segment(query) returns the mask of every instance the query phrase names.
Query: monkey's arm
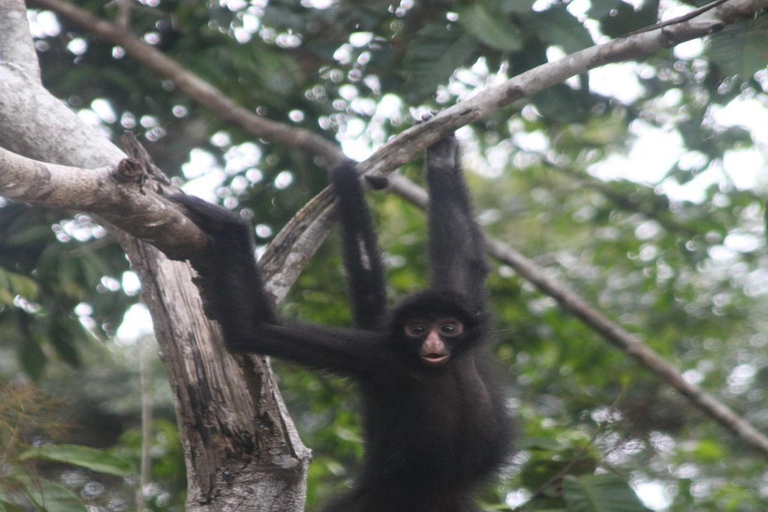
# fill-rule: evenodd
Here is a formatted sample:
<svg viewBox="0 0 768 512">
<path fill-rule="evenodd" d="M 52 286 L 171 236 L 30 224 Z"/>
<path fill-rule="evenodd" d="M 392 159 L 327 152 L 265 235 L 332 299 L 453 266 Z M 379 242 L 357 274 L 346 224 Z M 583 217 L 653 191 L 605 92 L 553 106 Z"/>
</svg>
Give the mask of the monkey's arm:
<svg viewBox="0 0 768 512">
<path fill-rule="evenodd" d="M 335 329 L 318 326 L 281 326 L 272 307 L 270 298 L 264 290 L 262 277 L 254 258 L 254 247 L 249 223 L 224 209 L 192 196 L 176 195 L 167 198 L 184 206 L 191 219 L 209 235 L 210 241 L 204 253 L 190 259 L 199 275 L 206 309 L 210 316 L 220 323 L 228 350 L 276 356 L 308 366 L 351 376 L 362 377 L 389 366 L 389 353 L 380 341 L 380 336 L 367 330 Z"/>
<path fill-rule="evenodd" d="M 459 160 L 458 151 L 458 143 L 452 134 L 427 149 L 427 178 L 430 196 L 428 215 L 429 219 L 429 246 L 432 276 L 432 285 L 434 289 L 458 292 L 467 297 L 478 313 L 484 311 L 486 298 L 485 285 L 488 269 L 485 254 L 485 240 L 474 219 L 470 199 Z"/>
<path fill-rule="evenodd" d="M 369 210 L 366 204 L 360 181 L 355 171 L 353 162 L 347 161 L 332 170 L 330 175 L 338 201 L 338 216 L 341 224 L 344 262 L 346 271 L 353 316 L 356 327 L 363 329 L 376 330 L 382 327 L 386 311 L 386 290 L 383 267 L 377 238 Z"/>
<path fill-rule="evenodd" d="M 377 373 L 385 373 L 394 367 L 395 363 L 392 353 L 385 344 L 384 337 L 374 332 L 356 329 L 337 329 L 313 325 L 287 325 L 261 324 L 249 334 L 227 340 L 227 346 L 232 352 L 254 353 L 273 356 L 317 369 L 326 370 L 345 376 L 354 377 L 362 380 Z"/>
<path fill-rule="evenodd" d="M 184 206 L 188 215 L 209 237 L 209 242 L 204 252 L 191 256 L 190 261 L 197 272 L 207 313 L 220 322 L 227 340 L 236 339 L 250 332 L 259 323 L 277 323 L 271 299 L 265 291 L 262 276 L 255 261 L 253 236 L 248 222 L 225 209 L 193 196 L 173 195 L 166 198 Z"/>
</svg>

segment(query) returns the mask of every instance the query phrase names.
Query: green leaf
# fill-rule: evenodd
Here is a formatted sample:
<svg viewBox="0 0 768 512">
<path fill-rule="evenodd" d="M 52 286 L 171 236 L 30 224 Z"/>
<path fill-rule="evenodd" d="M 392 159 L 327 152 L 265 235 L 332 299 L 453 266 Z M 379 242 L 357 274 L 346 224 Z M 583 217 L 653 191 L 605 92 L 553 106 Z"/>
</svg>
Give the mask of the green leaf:
<svg viewBox="0 0 768 512">
<path fill-rule="evenodd" d="M 41 377 L 47 361 L 47 357 L 41 348 L 37 336 L 30 334 L 21 337 L 21 342 L 18 355 L 21 367 L 33 380 L 37 380 Z"/>
<path fill-rule="evenodd" d="M 23 275 L 8 271 L 4 269 L 0 268 L 0 303 L 8 305 L 13 305 L 13 299 L 17 294 L 34 301 L 39 295 L 39 288 L 37 283 L 32 279 Z"/>
<path fill-rule="evenodd" d="M 63 486 L 43 479 L 32 479 L 28 477 L 23 477 L 19 478 L 14 478 L 15 483 L 19 485 L 20 489 L 36 506 L 35 510 L 43 512 L 88 512 L 87 508 L 77 496 L 69 490 Z"/>
<path fill-rule="evenodd" d="M 542 116 L 553 119 L 566 123 L 577 122 L 583 122 L 589 119 L 590 114 L 588 105 L 589 97 L 583 90 L 575 90 L 563 84 L 557 84 L 538 93 L 533 96 L 533 100 Z"/>
<path fill-rule="evenodd" d="M 588 12 L 588 16 L 593 19 L 599 19 L 609 14 L 611 10 L 617 7 L 621 0 L 591 0 L 591 6 Z"/>
<path fill-rule="evenodd" d="M 37 298 L 39 294 L 39 288 L 37 283 L 32 279 L 20 274 L 13 273 L 9 273 L 8 277 L 11 290 L 17 294 L 21 295 L 28 299 L 33 300 Z"/>
<path fill-rule="evenodd" d="M 82 331 L 75 331 L 79 326 L 75 323 L 76 321 L 60 313 L 54 316 L 48 330 L 48 339 L 58 354 L 65 362 L 74 367 L 79 367 L 81 363 L 80 357 L 76 347 L 76 336 Z"/>
<path fill-rule="evenodd" d="M 521 440 L 517 445 L 520 450 L 540 450 L 557 451 L 563 449 L 563 447 L 557 440 L 541 437 L 529 437 Z"/>
<path fill-rule="evenodd" d="M 459 22 L 466 32 L 489 47 L 505 51 L 515 52 L 521 50 L 523 46 L 517 26 L 505 19 L 502 13 L 482 3 L 472 3 L 459 6 L 456 11 L 459 16 Z"/>
<path fill-rule="evenodd" d="M 566 502 L 568 512 L 645 512 L 649 510 L 642 503 L 628 484 L 614 474 L 602 474 L 578 477 L 568 476 L 564 479 L 564 498 Z"/>
<path fill-rule="evenodd" d="M 712 440 L 702 439 L 698 444 L 693 453 L 699 460 L 714 463 L 724 457 L 723 447 L 717 442 Z"/>
<path fill-rule="evenodd" d="M 526 26 L 536 32 L 545 42 L 562 47 L 568 53 L 572 53 L 593 45 L 594 41 L 588 31 L 579 20 L 568 11 L 564 5 L 559 5 L 542 12 L 524 16 Z"/>
<path fill-rule="evenodd" d="M 527 13 L 531 11 L 531 9 L 535 2 L 535 0 L 501 0 L 499 3 L 499 8 L 502 12 L 507 13 Z"/>
<path fill-rule="evenodd" d="M 618 37 L 641 28 L 652 25 L 658 21 L 658 16 L 659 0 L 649 0 L 641 5 L 640 9 L 636 10 L 632 5 L 624 2 L 618 2 L 614 8 L 610 10 L 608 14 L 601 19 L 601 31 L 606 35 L 610 37 Z"/>
<path fill-rule="evenodd" d="M 409 46 L 404 59 L 405 69 L 410 73 L 411 94 L 417 101 L 429 95 L 433 94 L 437 86 L 447 82 L 449 78 L 458 67 L 467 64 L 479 48 L 477 41 L 473 38 L 463 33 L 454 25 L 448 25 L 444 22 L 436 22 L 428 25 L 418 32 Z"/>
<path fill-rule="evenodd" d="M 0 512 L 22 512 L 22 509 L 15 505 L 11 503 L 4 501 L 0 500 Z"/>
<path fill-rule="evenodd" d="M 756 72 L 766 68 L 768 60 L 768 20 L 765 16 L 756 20 L 751 20 L 734 23 L 723 30 L 711 36 L 709 44 L 709 54 L 712 60 L 720 69 L 724 75 L 738 75 L 748 81 Z"/>
<path fill-rule="evenodd" d="M 85 468 L 93 471 L 122 477 L 133 473 L 133 467 L 128 461 L 104 451 L 88 447 L 76 445 L 44 445 L 26 451 L 19 456 L 21 460 L 33 459 L 65 463 Z"/>
</svg>

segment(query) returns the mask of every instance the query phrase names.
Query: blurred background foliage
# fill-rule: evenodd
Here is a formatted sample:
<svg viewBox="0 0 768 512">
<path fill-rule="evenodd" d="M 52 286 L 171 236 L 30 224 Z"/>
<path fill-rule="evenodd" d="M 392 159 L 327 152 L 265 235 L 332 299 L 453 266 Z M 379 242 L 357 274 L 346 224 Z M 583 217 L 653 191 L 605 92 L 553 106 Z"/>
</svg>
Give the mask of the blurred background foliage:
<svg viewBox="0 0 768 512">
<path fill-rule="evenodd" d="M 654 348 L 686 375 L 768 433 L 765 297 L 768 291 L 763 214 L 768 128 L 768 16 L 759 16 L 713 36 L 630 63 L 614 64 L 539 93 L 458 132 L 480 221 L 490 233 L 514 247 Z M 362 158 L 425 113 L 477 94 L 483 87 L 602 40 L 636 30 L 701 4 L 687 1 L 551 0 L 414 1 L 304 0 L 142 0 L 130 12 L 130 30 L 259 115 L 338 140 L 350 157 Z M 0 200 L 0 440 L 0 510 L 134 510 L 141 439 L 137 339 L 149 343 L 137 280 L 114 239 L 86 215 L 39 209 Z M 768 472 L 763 458 L 738 444 L 729 434 L 502 264 L 495 265 L 490 284 L 498 330 L 497 356 L 504 362 L 521 432 L 521 451 L 499 482 L 482 496 L 490 510 L 562 510 L 759 511 L 768 504 Z M 220 120 L 115 48 L 46 11 L 31 10 L 30 19 L 46 87 L 114 141 L 125 129 L 138 133 L 161 169 L 187 183 L 188 190 L 252 215 L 259 245 L 266 245 L 289 218 L 327 183 L 323 162 L 304 152 L 251 138 L 238 127 Z M 305 441 L 315 452 L 307 495 L 310 510 L 349 481 L 362 454 L 355 396 L 347 382 L 276 362 L 284 395 Z M 152 361 L 144 394 L 153 403 L 152 484 L 142 491 L 151 510 L 183 510 L 184 464 L 175 428 L 171 396 L 159 360 Z M 420 211 L 385 192 L 370 195 L 385 252 L 393 298 L 425 284 L 424 220 Z M 337 325 L 349 323 L 336 234 L 317 254 L 281 309 L 289 317 Z M 115 19 L 117 2 L 73 1 L 101 18 Z M 421 161 L 401 169 L 408 177 L 422 181 Z M 47 501 L 34 494 L 45 488 Z"/>
</svg>

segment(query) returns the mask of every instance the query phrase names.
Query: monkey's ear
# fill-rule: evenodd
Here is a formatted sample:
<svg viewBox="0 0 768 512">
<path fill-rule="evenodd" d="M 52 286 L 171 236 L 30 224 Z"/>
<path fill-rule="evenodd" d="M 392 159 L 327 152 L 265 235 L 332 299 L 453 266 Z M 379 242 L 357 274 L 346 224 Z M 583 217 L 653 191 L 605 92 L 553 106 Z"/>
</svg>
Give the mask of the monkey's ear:
<svg viewBox="0 0 768 512">
<path fill-rule="evenodd" d="M 377 176 L 365 175 L 364 177 L 365 179 L 373 190 L 382 190 L 388 188 L 388 178 L 384 176 Z"/>
</svg>

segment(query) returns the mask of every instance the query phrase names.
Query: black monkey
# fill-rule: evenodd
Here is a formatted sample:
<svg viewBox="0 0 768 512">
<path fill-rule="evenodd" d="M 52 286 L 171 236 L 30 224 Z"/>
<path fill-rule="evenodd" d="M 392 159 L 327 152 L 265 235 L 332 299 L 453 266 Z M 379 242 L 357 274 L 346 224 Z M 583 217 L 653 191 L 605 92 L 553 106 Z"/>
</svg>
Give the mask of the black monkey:
<svg viewBox="0 0 768 512">
<path fill-rule="evenodd" d="M 248 224 L 228 211 L 188 195 L 170 197 L 187 209 L 192 220 L 211 237 L 206 253 L 192 259 L 199 273 L 208 310 L 221 324 L 227 346 L 232 351 L 271 355 L 353 378 L 362 392 L 365 456 L 361 473 L 351 491 L 328 505 L 326 512 L 479 512 L 471 493 L 502 465 L 511 451 L 512 428 L 502 390 L 489 366 L 487 350 L 488 320 L 484 283 L 488 270 L 484 254 L 484 239 L 473 219 L 469 197 L 458 160 L 456 139 L 451 135 L 427 150 L 427 177 L 431 198 L 429 210 L 429 251 L 432 269 L 432 288 L 408 297 L 392 310 L 387 312 L 384 277 L 377 239 L 353 163 L 344 163 L 330 174 L 338 197 L 344 256 L 356 329 L 339 329 L 310 325 L 281 325 L 275 316 L 253 257 L 253 243 Z"/>
</svg>

